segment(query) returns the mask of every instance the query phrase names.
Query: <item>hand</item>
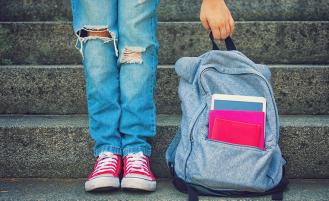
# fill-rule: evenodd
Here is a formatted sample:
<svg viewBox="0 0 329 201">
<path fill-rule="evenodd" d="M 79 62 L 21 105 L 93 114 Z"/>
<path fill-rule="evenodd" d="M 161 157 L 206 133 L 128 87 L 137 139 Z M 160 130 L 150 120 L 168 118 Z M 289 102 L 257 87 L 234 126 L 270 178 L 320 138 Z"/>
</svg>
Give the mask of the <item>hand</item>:
<svg viewBox="0 0 329 201">
<path fill-rule="evenodd" d="M 215 39 L 219 40 L 223 40 L 232 35 L 234 31 L 234 21 L 230 12 L 226 5 L 224 0 L 203 0 L 201 7 L 200 14 L 200 19 L 202 24 L 204 28 L 208 30 L 211 29 L 212 32 Z"/>
</svg>

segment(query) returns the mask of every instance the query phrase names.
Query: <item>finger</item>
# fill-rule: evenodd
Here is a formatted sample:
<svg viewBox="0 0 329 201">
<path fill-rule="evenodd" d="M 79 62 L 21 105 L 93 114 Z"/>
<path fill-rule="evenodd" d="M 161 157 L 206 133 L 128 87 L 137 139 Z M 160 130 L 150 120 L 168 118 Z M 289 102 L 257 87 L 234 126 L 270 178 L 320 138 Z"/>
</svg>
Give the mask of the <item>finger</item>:
<svg viewBox="0 0 329 201">
<path fill-rule="evenodd" d="M 227 33 L 226 26 L 225 25 L 221 27 L 220 30 L 220 40 L 223 40 L 227 38 Z"/>
<path fill-rule="evenodd" d="M 203 26 L 206 30 L 209 30 L 210 28 L 208 21 L 205 19 L 206 20 L 202 20 L 201 22 Z"/>
<path fill-rule="evenodd" d="M 220 40 L 221 36 L 221 34 L 220 30 L 218 26 L 211 26 L 211 30 L 213 34 L 214 38 L 214 39 L 219 40 Z"/>
<path fill-rule="evenodd" d="M 229 22 L 227 22 L 225 26 L 227 31 L 227 35 L 226 35 L 225 39 L 231 35 L 231 30 Z"/>
<path fill-rule="evenodd" d="M 210 28 L 209 24 L 207 20 L 207 18 L 202 15 L 200 15 L 200 20 L 203 26 L 206 30 L 209 30 Z"/>
<path fill-rule="evenodd" d="M 232 17 L 230 17 L 230 21 L 229 19 L 231 30 L 231 34 L 230 35 L 232 36 L 235 30 L 235 23 Z"/>
</svg>

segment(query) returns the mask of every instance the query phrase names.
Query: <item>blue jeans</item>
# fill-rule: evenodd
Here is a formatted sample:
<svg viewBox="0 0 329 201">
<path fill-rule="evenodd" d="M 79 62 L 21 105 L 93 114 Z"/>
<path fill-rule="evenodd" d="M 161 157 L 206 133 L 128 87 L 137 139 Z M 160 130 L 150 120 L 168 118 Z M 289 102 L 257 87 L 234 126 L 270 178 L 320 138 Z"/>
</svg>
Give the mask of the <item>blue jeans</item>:
<svg viewBox="0 0 329 201">
<path fill-rule="evenodd" d="M 95 143 L 94 155 L 98 156 L 102 151 L 108 151 L 125 156 L 129 153 L 142 152 L 147 156 L 151 156 L 151 145 L 146 141 L 151 137 L 155 136 L 156 130 L 156 110 L 154 96 L 156 82 L 157 56 L 159 46 L 156 35 L 157 27 L 156 9 L 159 1 L 157 0 L 71 0 L 73 15 L 73 28 L 77 38 L 77 47 L 82 53 L 84 74 L 86 79 L 86 89 L 88 105 L 89 127 L 89 132 Z M 84 35 L 86 31 L 98 31 L 104 29 L 109 33 L 109 37 L 89 35 Z"/>
</svg>

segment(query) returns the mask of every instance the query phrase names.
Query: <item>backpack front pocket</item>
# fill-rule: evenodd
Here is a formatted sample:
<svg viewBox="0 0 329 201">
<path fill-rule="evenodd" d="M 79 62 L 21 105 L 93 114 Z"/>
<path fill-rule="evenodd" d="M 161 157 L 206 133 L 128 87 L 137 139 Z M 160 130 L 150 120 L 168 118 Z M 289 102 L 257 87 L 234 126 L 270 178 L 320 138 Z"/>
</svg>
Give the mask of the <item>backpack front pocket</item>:
<svg viewBox="0 0 329 201">
<path fill-rule="evenodd" d="M 272 156 L 270 151 L 264 151 L 254 147 L 245 146 L 207 139 L 208 132 L 208 128 L 203 120 L 198 123 L 200 129 L 196 129 L 194 135 L 197 136 L 193 144 L 193 150 L 187 163 L 187 170 L 189 177 L 189 182 L 200 184 L 208 188 L 216 190 L 236 190 L 258 192 L 262 192 L 273 186 L 273 179 L 268 176 L 268 173 L 270 168 Z M 203 115 L 207 115 L 205 112 Z"/>
<path fill-rule="evenodd" d="M 229 144 L 222 142 L 205 139 L 194 146 L 194 149 L 188 163 L 188 170 L 191 177 L 190 179 L 192 183 L 197 183 L 202 184 L 206 187 L 217 190 L 226 190 L 239 189 L 243 191 L 263 192 L 272 186 L 273 182 L 272 178 L 268 177 L 268 173 L 271 161 L 271 154 L 267 152 L 251 147 L 247 147 L 233 144 Z"/>
</svg>

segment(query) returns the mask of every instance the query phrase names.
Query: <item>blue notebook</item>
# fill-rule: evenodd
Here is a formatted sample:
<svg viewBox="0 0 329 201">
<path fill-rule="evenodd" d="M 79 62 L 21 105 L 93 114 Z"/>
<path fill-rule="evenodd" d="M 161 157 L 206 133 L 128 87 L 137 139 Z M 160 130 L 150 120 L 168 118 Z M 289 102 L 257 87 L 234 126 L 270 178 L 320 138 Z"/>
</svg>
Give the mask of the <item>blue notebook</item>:
<svg viewBox="0 0 329 201">
<path fill-rule="evenodd" d="M 248 111 L 252 111 L 265 112 L 266 110 L 266 100 L 264 97 L 244 96 L 234 95 L 218 94 L 214 94 L 212 97 L 212 104 L 211 109 L 214 110 L 231 110 Z"/>
<path fill-rule="evenodd" d="M 250 111 L 257 111 L 262 112 L 263 108 L 263 104 L 262 103 L 252 102 L 231 101 L 227 100 L 215 100 L 214 105 L 214 110 L 231 110 Z"/>
</svg>

